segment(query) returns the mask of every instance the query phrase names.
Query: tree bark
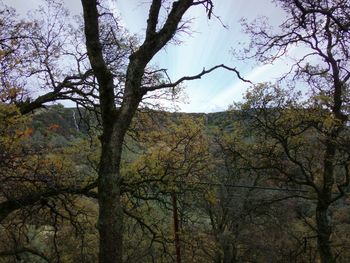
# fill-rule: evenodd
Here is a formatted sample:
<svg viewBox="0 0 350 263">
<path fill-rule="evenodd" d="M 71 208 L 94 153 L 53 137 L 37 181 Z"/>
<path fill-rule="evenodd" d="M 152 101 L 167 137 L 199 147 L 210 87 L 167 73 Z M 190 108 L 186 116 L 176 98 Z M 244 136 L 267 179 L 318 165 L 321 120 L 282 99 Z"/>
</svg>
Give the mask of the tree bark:
<svg viewBox="0 0 350 263">
<path fill-rule="evenodd" d="M 173 214 L 174 232 L 174 239 L 176 255 L 176 263 L 181 263 L 181 254 L 180 239 L 179 234 L 180 230 L 179 226 L 178 211 L 177 202 L 176 193 L 173 193 L 172 197 L 173 207 Z"/>
<path fill-rule="evenodd" d="M 105 134 L 101 140 L 102 146 L 100 161 L 98 184 L 99 202 L 99 210 L 98 227 L 100 239 L 99 261 L 107 263 L 118 262 L 122 262 L 123 248 L 123 212 L 120 193 L 120 185 L 121 177 L 119 171 L 121 152 L 121 146 L 119 146 L 118 138 L 117 134 L 112 133 L 107 136 Z"/>
<path fill-rule="evenodd" d="M 316 210 L 316 219 L 318 235 L 317 234 L 318 251 L 319 249 L 320 258 L 322 263 L 333 263 L 334 261 L 333 253 L 332 252 L 330 242 L 330 238 L 332 231 L 332 229 L 329 222 L 327 213 L 328 211 L 328 205 L 325 205 L 319 202 L 318 202 Z"/>
<path fill-rule="evenodd" d="M 328 211 L 329 207 L 332 202 L 332 191 L 334 183 L 334 159 L 336 151 L 336 147 L 333 142 L 337 135 L 336 129 L 327 139 L 325 143 L 326 147 L 324 159 L 323 183 L 323 187 L 318 195 L 318 200 L 316 210 L 317 239 L 320 258 L 322 263 L 330 263 L 334 262 L 334 256 L 331 249 L 330 238 L 332 233 L 332 229 L 328 217 Z"/>
</svg>

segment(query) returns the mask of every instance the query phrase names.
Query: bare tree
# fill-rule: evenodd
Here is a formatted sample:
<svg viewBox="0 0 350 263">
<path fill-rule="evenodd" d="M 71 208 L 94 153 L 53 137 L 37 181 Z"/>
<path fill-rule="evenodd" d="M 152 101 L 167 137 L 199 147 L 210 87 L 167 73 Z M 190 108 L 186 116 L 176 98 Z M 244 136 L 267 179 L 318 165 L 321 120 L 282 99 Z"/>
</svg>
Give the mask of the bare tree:
<svg viewBox="0 0 350 263">
<path fill-rule="evenodd" d="M 303 48 L 306 52 L 301 56 L 295 58 L 295 62 L 290 72 L 296 84 L 301 81 L 307 85 L 312 103 L 305 107 L 317 108 L 323 119 L 315 121 L 318 126 L 314 128 L 322 134 L 322 138 L 318 138 L 322 161 L 319 182 L 315 182 L 314 175 L 308 173 L 304 163 L 299 161 L 299 157 L 291 154 L 288 138 L 284 137 L 280 142 L 285 148 L 287 156 L 298 166 L 305 175 L 303 183 L 312 187 L 317 195 L 317 201 L 316 216 L 319 254 L 322 262 L 332 262 L 336 260 L 331 248 L 330 239 L 332 231 L 328 216 L 328 209 L 331 204 L 344 195 L 344 187 L 349 185 L 349 164 L 346 158 L 339 163 L 338 157 L 343 154 L 344 144 L 340 143 L 344 137 L 344 131 L 347 127 L 349 103 L 349 85 L 350 73 L 349 69 L 350 59 L 348 50 L 350 38 L 349 26 L 350 20 L 348 15 L 350 10 L 349 2 L 345 0 L 313 1 L 289 0 L 291 1 L 276 1 L 284 10 L 288 16 L 280 26 L 280 32 L 273 32 L 265 22 L 258 21 L 254 24 L 245 24 L 245 29 L 252 37 L 251 47 L 255 48 L 249 56 L 256 58 L 263 62 L 267 62 L 288 54 L 290 47 Z M 283 101 L 270 94 L 275 100 L 272 104 L 267 95 L 270 91 L 265 90 L 259 94 L 265 97 L 252 107 L 286 107 L 290 109 L 297 105 L 288 104 L 287 100 Z M 293 113 L 304 119 L 307 113 L 300 111 Z M 261 124 L 272 133 L 274 132 L 266 121 Z M 279 111 L 271 110 L 271 115 L 277 116 Z M 332 193 L 335 189 L 339 192 L 335 197 Z M 278 136 L 278 127 L 274 125 L 277 130 L 274 135 Z M 339 181 L 339 173 L 343 175 Z M 307 124 L 304 129 L 308 130 Z M 254 96 L 259 96 L 256 92 Z M 265 116 L 265 120 L 269 118 Z"/>
</svg>

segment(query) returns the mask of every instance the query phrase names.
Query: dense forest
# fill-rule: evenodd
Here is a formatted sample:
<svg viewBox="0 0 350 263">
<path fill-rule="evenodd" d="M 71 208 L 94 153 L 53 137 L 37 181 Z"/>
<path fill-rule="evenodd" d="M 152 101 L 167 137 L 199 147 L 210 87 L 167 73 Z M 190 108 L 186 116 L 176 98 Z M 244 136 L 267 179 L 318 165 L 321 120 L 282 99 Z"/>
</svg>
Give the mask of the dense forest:
<svg viewBox="0 0 350 263">
<path fill-rule="evenodd" d="M 15 9 L 0 2 L 0 256 L 0 263 L 83 262 L 117 263 L 126 262 L 212 262 L 216 263 L 271 262 L 325 263 L 350 262 L 350 127 L 349 117 L 350 95 L 349 91 L 350 67 L 350 4 L 348 0 L 275 0 L 275 4 L 288 15 L 275 31 L 264 18 L 239 23 L 250 40 L 245 48 L 231 55 L 236 60 L 252 60 L 267 64 L 289 55 L 290 49 L 302 49 L 301 55 L 293 59 L 290 68 L 276 82 L 253 83 L 235 67 L 219 64 L 195 74 L 171 80 L 166 70 L 151 63 L 152 59 L 168 45 L 176 43 L 176 34 L 190 29 L 189 10 L 202 8 L 208 19 L 224 24 L 215 12 L 215 0 L 149 1 L 143 36 L 132 36 L 103 0 L 81 0 L 82 15 L 72 18 L 61 1 L 47 0 L 25 17 L 20 18 Z M 251 84 L 241 102 L 235 103 L 226 111 L 213 113 L 192 113 L 170 112 L 162 107 L 160 101 L 176 101 L 186 82 L 210 74 L 220 68 L 240 81 Z M 76 107 L 64 107 L 67 101 L 75 103 Z"/>
</svg>

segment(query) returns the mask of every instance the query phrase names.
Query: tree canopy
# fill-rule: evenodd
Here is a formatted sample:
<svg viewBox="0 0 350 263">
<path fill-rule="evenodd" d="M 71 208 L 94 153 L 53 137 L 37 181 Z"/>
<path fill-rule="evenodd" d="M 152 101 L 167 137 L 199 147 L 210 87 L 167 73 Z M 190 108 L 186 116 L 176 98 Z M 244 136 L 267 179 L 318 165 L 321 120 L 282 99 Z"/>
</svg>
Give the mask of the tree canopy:
<svg viewBox="0 0 350 263">
<path fill-rule="evenodd" d="M 236 67 L 220 64 L 171 80 L 166 70 L 154 64 L 154 57 L 168 46 L 184 28 L 192 30 L 187 16 L 191 10 L 203 9 L 207 19 L 213 19 L 225 26 L 215 12 L 215 1 L 207 0 L 149 1 L 142 37 L 131 35 L 108 6 L 108 1 L 81 0 L 82 14 L 73 18 L 61 1 L 46 1 L 22 19 L 18 18 L 16 10 L 0 2 L 0 262 L 221 262 L 346 262 L 350 259 L 348 234 L 350 230 L 349 219 L 350 150 L 349 121 L 349 51 L 350 6 L 347 0 L 312 1 L 304 0 L 273 1 L 288 15 L 277 29 L 271 28 L 266 18 L 242 22 L 243 31 L 249 36 L 249 43 L 235 59 L 252 60 L 267 64 L 288 57 L 292 65 L 276 82 L 253 83 L 242 76 Z M 177 98 L 187 81 L 200 79 L 218 69 L 223 69 L 237 79 L 250 84 L 243 100 L 222 113 L 201 114 L 169 113 L 159 107 L 159 100 Z M 77 108 L 67 108 L 58 103 L 74 102 Z"/>
</svg>

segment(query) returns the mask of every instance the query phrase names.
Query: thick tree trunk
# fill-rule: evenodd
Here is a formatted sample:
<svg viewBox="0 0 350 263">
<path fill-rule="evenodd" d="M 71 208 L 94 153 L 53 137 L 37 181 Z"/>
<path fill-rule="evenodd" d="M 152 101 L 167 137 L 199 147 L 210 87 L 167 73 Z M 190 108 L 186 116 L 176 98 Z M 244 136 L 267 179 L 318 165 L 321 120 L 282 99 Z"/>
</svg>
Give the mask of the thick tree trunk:
<svg viewBox="0 0 350 263">
<path fill-rule="evenodd" d="M 99 200 L 99 210 L 98 227 L 100 238 L 99 262 L 108 263 L 122 262 L 123 248 L 123 212 L 120 195 L 121 177 L 119 171 L 121 152 L 121 146 L 118 142 L 115 134 L 111 134 L 108 138 L 102 138 L 102 149 L 100 163 L 98 184 Z"/>
<path fill-rule="evenodd" d="M 332 231 L 332 229 L 329 222 L 327 213 L 328 211 L 328 206 L 324 206 L 320 202 L 317 204 L 316 213 L 316 219 L 318 235 L 318 240 L 317 238 L 319 252 L 321 261 L 323 263 L 333 263 L 334 259 L 330 243 L 330 238 Z"/>
<path fill-rule="evenodd" d="M 121 200 L 121 194 L 122 178 L 120 172 L 120 167 L 124 137 L 140 102 L 141 97 L 134 94 L 126 100 L 128 103 L 123 107 L 119 111 L 112 123 L 104 122 L 104 133 L 101 138 L 102 149 L 100 161 L 98 187 L 99 195 L 99 211 L 98 228 L 100 236 L 100 242 L 99 263 L 119 263 L 123 262 L 123 208 Z"/>
</svg>

